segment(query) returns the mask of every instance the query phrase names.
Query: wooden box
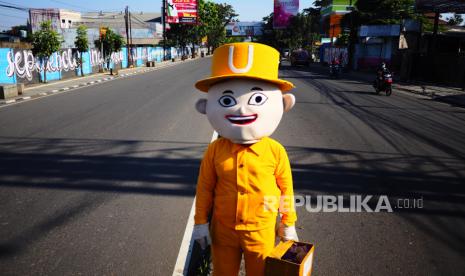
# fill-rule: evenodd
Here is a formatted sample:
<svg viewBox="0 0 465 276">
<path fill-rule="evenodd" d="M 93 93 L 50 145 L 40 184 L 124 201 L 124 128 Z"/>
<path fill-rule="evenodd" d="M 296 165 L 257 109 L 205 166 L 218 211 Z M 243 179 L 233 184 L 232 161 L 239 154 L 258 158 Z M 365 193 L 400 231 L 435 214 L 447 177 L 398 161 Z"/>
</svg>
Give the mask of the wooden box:
<svg viewBox="0 0 465 276">
<path fill-rule="evenodd" d="M 290 276 L 309 276 L 311 275 L 313 260 L 314 248 L 313 244 L 302 242 L 289 241 L 285 242 L 280 242 L 273 250 L 270 255 L 266 258 L 265 273 L 266 276 L 279 276 L 283 275 Z M 300 264 L 297 259 L 291 260 L 293 256 L 296 256 L 295 251 L 300 252 L 299 257 L 301 260 Z"/>
</svg>

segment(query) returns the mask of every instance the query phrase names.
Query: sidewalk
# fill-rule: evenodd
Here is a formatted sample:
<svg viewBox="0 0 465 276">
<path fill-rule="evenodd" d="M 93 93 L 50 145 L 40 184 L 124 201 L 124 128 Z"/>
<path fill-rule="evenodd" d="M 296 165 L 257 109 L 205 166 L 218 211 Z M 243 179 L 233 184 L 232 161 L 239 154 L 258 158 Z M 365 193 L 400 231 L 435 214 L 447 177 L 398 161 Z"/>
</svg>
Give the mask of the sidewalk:
<svg viewBox="0 0 465 276">
<path fill-rule="evenodd" d="M 189 59 L 183 61 L 179 60 L 174 62 L 170 61 L 167 61 L 156 63 L 155 67 L 144 67 L 146 66 L 139 67 L 120 69 L 117 75 L 112 75 L 108 72 L 89 75 L 87 76 L 55 81 L 48 83 L 33 84 L 25 87 L 23 94 L 17 97 L 5 100 L 0 100 L 0 107 L 3 106 L 37 98 L 74 90 L 82 87 L 95 85 L 116 79 L 126 78 L 135 75 L 157 70 L 167 67 L 173 66 L 183 62 L 188 62 L 199 58 Z"/>
<path fill-rule="evenodd" d="M 425 97 L 437 101 L 448 103 L 457 106 L 465 107 L 465 91 L 459 88 L 420 82 L 400 82 L 398 78 L 394 75 L 394 80 L 393 89 L 402 91 Z M 352 71 L 350 72 L 345 72 L 341 74 L 341 78 L 347 77 L 371 83 L 374 78 L 374 74 L 356 71 Z M 327 74 L 328 68 L 325 66 L 318 64 L 310 64 L 310 69 L 320 73 L 323 72 Z"/>
</svg>

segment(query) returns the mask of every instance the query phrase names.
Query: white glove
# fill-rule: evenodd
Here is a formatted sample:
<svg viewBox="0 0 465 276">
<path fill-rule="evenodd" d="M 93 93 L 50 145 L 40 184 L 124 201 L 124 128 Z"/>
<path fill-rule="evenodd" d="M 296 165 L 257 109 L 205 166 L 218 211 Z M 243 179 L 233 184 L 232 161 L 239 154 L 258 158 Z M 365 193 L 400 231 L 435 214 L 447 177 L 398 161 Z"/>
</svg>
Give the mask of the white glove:
<svg viewBox="0 0 465 276">
<path fill-rule="evenodd" d="M 200 244 L 202 248 L 203 249 L 204 249 L 209 245 L 211 244 L 211 241 L 209 229 L 209 223 L 205 223 L 207 224 L 202 224 L 194 225 L 194 227 L 192 237 L 193 240 L 197 240 Z"/>
<path fill-rule="evenodd" d="M 287 241 L 291 240 L 295 241 L 299 241 L 296 231 L 295 226 L 287 226 L 283 223 L 280 223 L 278 231 L 278 234 L 281 240 L 283 241 Z"/>
</svg>

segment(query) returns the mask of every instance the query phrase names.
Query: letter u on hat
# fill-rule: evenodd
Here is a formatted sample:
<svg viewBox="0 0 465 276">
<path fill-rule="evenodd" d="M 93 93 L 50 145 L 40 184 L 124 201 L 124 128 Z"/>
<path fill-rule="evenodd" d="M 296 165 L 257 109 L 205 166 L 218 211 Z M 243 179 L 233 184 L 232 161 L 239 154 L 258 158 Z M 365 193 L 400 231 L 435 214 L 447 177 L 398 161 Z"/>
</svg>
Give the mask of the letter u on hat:
<svg viewBox="0 0 465 276">
<path fill-rule="evenodd" d="M 226 80 L 236 78 L 254 79 L 274 83 L 284 92 L 295 87 L 292 83 L 278 78 L 279 58 L 279 52 L 275 49 L 267 45 L 256 43 L 234 43 L 222 45 L 216 49 L 212 58 L 211 77 L 198 81 L 195 85 L 196 88 L 204 92 L 208 92 L 209 88 L 216 83 Z"/>
</svg>

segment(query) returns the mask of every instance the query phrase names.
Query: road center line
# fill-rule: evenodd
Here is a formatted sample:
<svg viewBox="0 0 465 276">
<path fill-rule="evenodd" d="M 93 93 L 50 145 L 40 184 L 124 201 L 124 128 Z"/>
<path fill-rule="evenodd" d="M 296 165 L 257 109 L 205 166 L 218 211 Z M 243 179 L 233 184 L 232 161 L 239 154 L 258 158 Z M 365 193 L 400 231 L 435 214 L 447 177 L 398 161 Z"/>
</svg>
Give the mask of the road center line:
<svg viewBox="0 0 465 276">
<path fill-rule="evenodd" d="M 195 196 L 193 202 L 190 212 L 184 234 L 180 249 L 178 255 L 174 270 L 172 275 L 175 276 L 187 275 L 188 264 L 188 260 L 190 259 L 192 251 L 193 243 L 192 239 L 192 235 L 194 224 L 195 203 L 196 199 L 195 200 Z M 210 144 L 218 138 L 218 133 L 214 130 Z"/>
</svg>

